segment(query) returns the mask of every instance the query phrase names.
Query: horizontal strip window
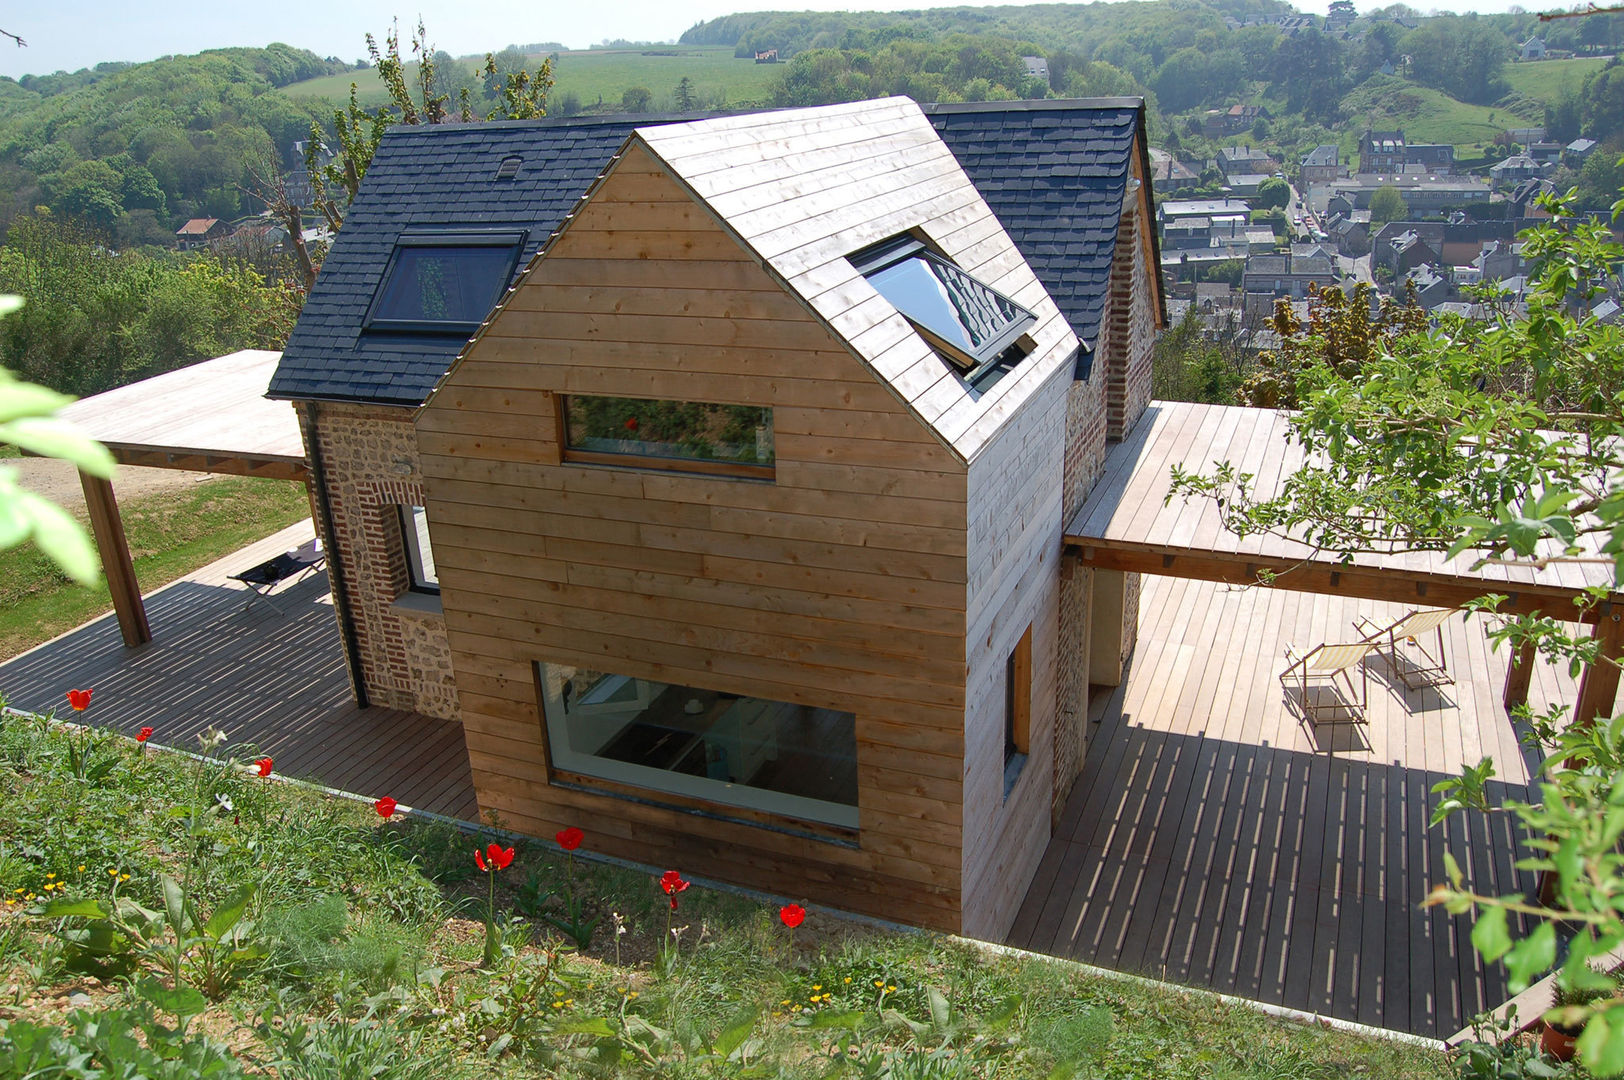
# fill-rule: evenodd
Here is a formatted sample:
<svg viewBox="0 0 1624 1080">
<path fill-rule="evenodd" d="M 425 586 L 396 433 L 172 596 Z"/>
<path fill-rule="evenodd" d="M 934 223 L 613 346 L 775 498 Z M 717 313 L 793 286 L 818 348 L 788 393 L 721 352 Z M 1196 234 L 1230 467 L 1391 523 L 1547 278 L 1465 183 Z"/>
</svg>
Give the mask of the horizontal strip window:
<svg viewBox="0 0 1624 1080">
<path fill-rule="evenodd" d="M 562 426 L 565 433 L 564 460 L 583 463 L 625 465 L 755 479 L 773 479 L 775 462 L 772 409 L 766 407 L 634 398 L 569 395 L 561 398 Z"/>
<path fill-rule="evenodd" d="M 364 322 L 366 331 L 470 335 L 481 325 L 498 303 L 515 269 L 525 238 L 524 232 L 405 233 L 400 236 Z"/>
<path fill-rule="evenodd" d="M 675 685 L 568 665 L 542 662 L 537 665 L 551 763 L 559 770 L 644 790 L 694 798 L 715 804 L 852 829 L 858 826 L 855 717 L 850 713 Z"/>
</svg>

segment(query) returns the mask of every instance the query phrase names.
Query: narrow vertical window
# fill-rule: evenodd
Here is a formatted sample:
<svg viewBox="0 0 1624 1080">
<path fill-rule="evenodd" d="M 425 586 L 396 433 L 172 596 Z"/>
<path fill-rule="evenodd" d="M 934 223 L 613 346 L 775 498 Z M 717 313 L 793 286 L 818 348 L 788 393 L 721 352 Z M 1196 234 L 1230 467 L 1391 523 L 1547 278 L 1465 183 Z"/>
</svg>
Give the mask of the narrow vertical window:
<svg viewBox="0 0 1624 1080">
<path fill-rule="evenodd" d="M 439 594 L 440 586 L 431 546 L 425 508 L 418 506 L 400 506 L 400 513 L 404 553 L 408 569 L 411 591 Z"/>
<path fill-rule="evenodd" d="M 1030 749 L 1030 719 L 1032 674 L 1031 645 L 1032 629 L 1029 624 L 1016 646 L 1006 658 L 1005 673 L 1004 753 L 1005 795 L 1009 793 L 1019 775 Z"/>
</svg>

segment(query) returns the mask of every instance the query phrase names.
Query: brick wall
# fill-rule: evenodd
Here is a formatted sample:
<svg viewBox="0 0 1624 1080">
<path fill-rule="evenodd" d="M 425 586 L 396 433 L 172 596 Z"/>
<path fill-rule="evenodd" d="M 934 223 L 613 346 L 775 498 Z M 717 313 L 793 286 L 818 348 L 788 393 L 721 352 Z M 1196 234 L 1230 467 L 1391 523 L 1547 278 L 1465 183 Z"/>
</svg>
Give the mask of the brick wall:
<svg viewBox="0 0 1624 1080">
<path fill-rule="evenodd" d="M 410 410 L 384 407 L 322 403 L 314 420 L 335 536 L 322 536 L 329 552 L 341 562 L 368 697 L 371 703 L 456 721 L 460 715 L 444 620 L 435 597 L 411 593 L 398 508 L 426 503 Z M 310 406 L 300 405 L 299 414 L 307 446 L 311 439 Z"/>
<path fill-rule="evenodd" d="M 1132 202 L 1123 209 L 1110 281 L 1110 297 L 1102 331 L 1099 359 L 1105 368 L 1105 409 L 1107 438 L 1115 442 L 1124 438 L 1143 413 L 1150 400 L 1152 347 L 1155 333 L 1155 312 L 1151 303 L 1152 291 L 1150 253 L 1139 228 L 1137 196 L 1131 196 Z"/>
</svg>

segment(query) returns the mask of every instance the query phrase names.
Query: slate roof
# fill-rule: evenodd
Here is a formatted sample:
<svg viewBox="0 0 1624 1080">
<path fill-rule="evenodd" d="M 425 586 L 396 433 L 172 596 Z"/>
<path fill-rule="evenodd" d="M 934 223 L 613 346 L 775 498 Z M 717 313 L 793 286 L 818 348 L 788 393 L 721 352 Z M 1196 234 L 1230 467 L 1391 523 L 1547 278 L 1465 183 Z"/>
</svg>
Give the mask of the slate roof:
<svg viewBox="0 0 1624 1080">
<path fill-rule="evenodd" d="M 1301 164 L 1305 167 L 1331 167 L 1338 165 L 1339 148 L 1335 145 L 1320 145 L 1303 158 Z"/>
<path fill-rule="evenodd" d="M 694 117 L 622 117 L 394 127 L 387 132 L 287 344 L 267 395 L 274 398 L 349 400 L 419 406 L 467 342 L 458 336 L 362 333 L 363 320 L 400 234 L 410 228 L 528 230 L 514 278 L 540 249 L 636 128 Z M 1092 346 L 1098 335 L 1107 298 L 1109 269 L 1131 165 L 1134 136 L 1144 123 L 1140 98 L 927 105 L 924 111 L 1082 341 Z M 516 154 L 525 162 L 511 182 L 493 179 L 502 160 Z M 1140 165 L 1150 175 L 1148 154 Z"/>
<path fill-rule="evenodd" d="M 921 107 L 1083 343 L 1091 349 L 1098 338 L 1108 296 L 1108 280 L 1122 206 L 1132 171 L 1130 159 L 1136 131 L 1143 131 L 1143 99 L 1117 98 L 925 105 Z M 1148 145 L 1141 141 L 1141 167 L 1145 176 L 1151 176 Z M 1160 258 L 1152 228 L 1152 266 Z"/>
</svg>

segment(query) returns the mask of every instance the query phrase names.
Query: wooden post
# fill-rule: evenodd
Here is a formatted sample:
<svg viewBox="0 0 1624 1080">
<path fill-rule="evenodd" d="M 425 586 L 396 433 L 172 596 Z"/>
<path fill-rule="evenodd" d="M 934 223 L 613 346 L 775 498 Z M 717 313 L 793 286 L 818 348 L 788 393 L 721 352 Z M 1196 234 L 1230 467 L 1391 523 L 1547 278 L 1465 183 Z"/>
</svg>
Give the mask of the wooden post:
<svg viewBox="0 0 1624 1080">
<path fill-rule="evenodd" d="M 1508 711 L 1527 702 L 1532 673 L 1536 659 L 1536 649 L 1531 641 L 1520 646 L 1512 659 L 1507 676 L 1503 696 L 1503 704 Z"/>
<path fill-rule="evenodd" d="M 125 644 L 132 647 L 151 641 L 151 633 L 112 486 L 111 481 L 80 471 L 80 478 L 109 590 Z"/>
<path fill-rule="evenodd" d="M 1617 608 L 1602 614 L 1596 626 L 1594 637 L 1600 644 L 1600 655 L 1598 661 L 1587 666 L 1581 678 L 1577 704 L 1573 715 L 1575 723 L 1588 725 L 1600 717 L 1611 719 L 1620 680 L 1619 660 L 1624 654 L 1624 620 Z"/>
</svg>

